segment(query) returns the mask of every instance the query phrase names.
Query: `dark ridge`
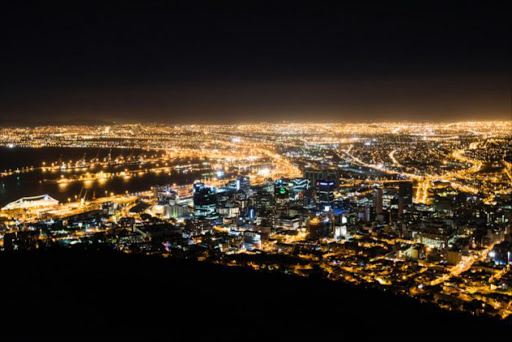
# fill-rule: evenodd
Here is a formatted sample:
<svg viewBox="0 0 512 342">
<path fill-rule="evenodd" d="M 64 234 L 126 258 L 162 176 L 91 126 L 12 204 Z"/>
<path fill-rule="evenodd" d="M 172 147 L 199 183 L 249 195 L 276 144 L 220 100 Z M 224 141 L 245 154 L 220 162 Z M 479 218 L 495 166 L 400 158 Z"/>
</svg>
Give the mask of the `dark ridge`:
<svg viewBox="0 0 512 342">
<path fill-rule="evenodd" d="M 422 304 L 410 298 L 380 291 L 317 279 L 266 273 L 196 262 L 138 255 L 126 255 L 111 252 L 56 250 L 0 255 L 2 303 L 2 340 L 67 340 L 88 341 L 97 340 L 260 340 L 269 338 L 287 340 L 309 340 L 344 339 L 349 336 L 373 340 L 430 340 L 439 338 L 459 340 L 464 339 L 484 339 L 490 332 L 497 333 L 511 328 L 510 322 L 445 311 L 428 304 Z"/>
</svg>

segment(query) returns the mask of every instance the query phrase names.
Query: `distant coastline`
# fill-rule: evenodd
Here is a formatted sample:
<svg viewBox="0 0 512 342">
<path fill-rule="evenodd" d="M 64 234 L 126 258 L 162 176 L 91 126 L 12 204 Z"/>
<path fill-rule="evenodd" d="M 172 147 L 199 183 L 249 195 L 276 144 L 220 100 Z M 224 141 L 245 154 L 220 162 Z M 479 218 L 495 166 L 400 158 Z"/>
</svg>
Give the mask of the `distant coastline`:
<svg viewBox="0 0 512 342">
<path fill-rule="evenodd" d="M 104 121 L 106 120 L 86 119 L 58 120 L 38 121 L 26 120 L 0 119 L 0 126 L 5 127 L 26 127 L 49 126 L 99 126 L 112 125 L 116 122 Z"/>
</svg>

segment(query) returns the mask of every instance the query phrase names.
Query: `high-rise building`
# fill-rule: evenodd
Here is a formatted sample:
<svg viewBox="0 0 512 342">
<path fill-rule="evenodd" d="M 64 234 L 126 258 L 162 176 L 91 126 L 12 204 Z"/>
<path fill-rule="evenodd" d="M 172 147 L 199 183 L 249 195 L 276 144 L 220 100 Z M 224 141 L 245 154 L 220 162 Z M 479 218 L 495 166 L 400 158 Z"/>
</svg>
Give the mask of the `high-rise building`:
<svg viewBox="0 0 512 342">
<path fill-rule="evenodd" d="M 315 169 L 306 169 L 304 173 L 304 178 L 308 179 L 312 185 L 317 185 L 319 180 L 328 181 L 333 181 L 337 189 L 339 186 L 339 182 L 341 175 L 340 170 L 334 169 L 323 169 L 319 170 Z"/>
<path fill-rule="evenodd" d="M 334 181 L 326 180 L 321 180 L 316 183 L 316 195 L 317 203 L 324 205 L 325 204 L 329 204 L 333 202 L 334 200 L 334 192 L 336 188 L 335 182 Z"/>
<path fill-rule="evenodd" d="M 236 176 L 238 177 L 234 180 L 230 181 L 227 184 L 227 188 L 228 188 L 233 191 L 240 191 L 248 192 L 250 189 L 250 180 L 248 177 L 242 176 Z"/>
<path fill-rule="evenodd" d="M 303 178 L 293 178 L 295 179 L 291 179 L 290 182 L 291 190 L 298 193 L 305 190 L 309 189 L 310 183 L 311 182 L 307 179 Z"/>
<path fill-rule="evenodd" d="M 189 213 L 188 208 L 186 205 L 172 204 L 170 205 L 165 205 L 164 208 L 164 217 L 167 218 L 173 218 L 175 219 L 183 217 Z"/>
<path fill-rule="evenodd" d="M 374 191 L 373 201 L 376 213 L 378 214 L 382 214 L 383 212 L 383 192 L 382 188 L 375 188 Z"/>
<path fill-rule="evenodd" d="M 248 192 L 250 189 L 250 181 L 249 177 L 243 176 L 237 176 L 236 183 L 237 181 L 237 190 L 241 190 L 245 192 Z"/>
<path fill-rule="evenodd" d="M 403 200 L 403 204 L 405 208 L 406 207 L 412 205 L 413 193 L 413 186 L 412 182 L 400 182 L 399 185 L 399 198 L 400 196 Z"/>
<path fill-rule="evenodd" d="M 157 191 L 158 204 L 161 205 L 174 205 L 178 199 L 179 198 L 177 193 L 169 189 L 164 189 L 166 190 Z"/>
<path fill-rule="evenodd" d="M 398 201 L 398 210 L 397 215 L 398 213 L 398 218 L 401 218 L 403 216 L 404 210 L 404 201 L 403 197 L 399 196 Z"/>
<path fill-rule="evenodd" d="M 288 184 L 287 180 L 283 179 L 278 179 L 274 184 L 274 194 L 277 199 L 284 199 L 288 198 L 289 194 Z"/>
<path fill-rule="evenodd" d="M 195 183 L 194 186 L 194 194 L 193 198 L 194 208 L 194 217 L 199 218 L 213 219 L 217 218 L 216 210 L 217 204 L 215 189 L 212 187 L 207 186 L 203 183 Z"/>
</svg>

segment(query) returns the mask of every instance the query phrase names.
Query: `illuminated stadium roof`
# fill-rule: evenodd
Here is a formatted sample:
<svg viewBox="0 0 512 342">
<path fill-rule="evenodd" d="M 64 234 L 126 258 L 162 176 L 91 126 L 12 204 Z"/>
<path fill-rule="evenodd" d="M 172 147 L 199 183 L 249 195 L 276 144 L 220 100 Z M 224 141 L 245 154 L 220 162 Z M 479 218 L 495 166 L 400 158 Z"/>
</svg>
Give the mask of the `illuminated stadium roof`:
<svg viewBox="0 0 512 342">
<path fill-rule="evenodd" d="M 59 203 L 58 200 L 55 199 L 46 194 L 44 195 L 29 197 L 24 197 L 17 200 L 8 204 L 1 209 L 3 210 L 29 209 L 44 207 L 48 207 L 56 205 Z"/>
</svg>

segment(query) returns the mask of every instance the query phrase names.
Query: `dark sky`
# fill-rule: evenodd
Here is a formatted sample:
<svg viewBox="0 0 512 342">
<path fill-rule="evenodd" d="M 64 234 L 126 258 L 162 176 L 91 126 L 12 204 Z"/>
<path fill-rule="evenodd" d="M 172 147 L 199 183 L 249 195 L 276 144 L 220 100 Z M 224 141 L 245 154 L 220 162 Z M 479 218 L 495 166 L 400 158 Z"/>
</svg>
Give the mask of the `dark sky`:
<svg viewBox="0 0 512 342">
<path fill-rule="evenodd" d="M 3 2 L 0 6 L 0 118 L 10 120 L 104 119 L 124 122 L 145 121 L 174 122 L 216 122 L 386 120 L 511 119 L 511 6 L 509 1 L 416 1 L 338 2 L 334 5 L 324 2 L 240 1 L 236 2 L 146 1 L 132 1 Z"/>
</svg>

